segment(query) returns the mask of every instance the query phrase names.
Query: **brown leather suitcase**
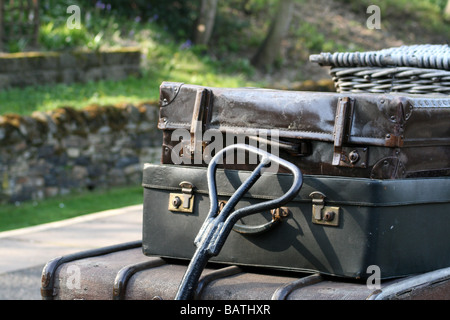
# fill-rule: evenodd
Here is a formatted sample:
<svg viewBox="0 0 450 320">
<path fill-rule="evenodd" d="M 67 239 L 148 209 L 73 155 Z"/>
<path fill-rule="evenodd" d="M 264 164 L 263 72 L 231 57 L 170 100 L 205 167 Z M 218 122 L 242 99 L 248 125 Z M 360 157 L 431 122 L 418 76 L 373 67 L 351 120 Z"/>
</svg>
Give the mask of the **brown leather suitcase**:
<svg viewBox="0 0 450 320">
<path fill-rule="evenodd" d="M 450 175 L 450 97 L 429 95 L 353 93 L 303 92 L 248 88 L 214 88 L 170 82 L 163 82 L 160 87 L 160 117 L 158 126 L 163 132 L 162 164 L 207 165 L 215 152 L 228 145 L 236 143 L 247 143 L 269 151 L 297 165 L 306 174 L 357 177 L 377 179 L 393 179 Z M 246 170 L 248 161 L 235 162 L 231 168 Z"/>
</svg>

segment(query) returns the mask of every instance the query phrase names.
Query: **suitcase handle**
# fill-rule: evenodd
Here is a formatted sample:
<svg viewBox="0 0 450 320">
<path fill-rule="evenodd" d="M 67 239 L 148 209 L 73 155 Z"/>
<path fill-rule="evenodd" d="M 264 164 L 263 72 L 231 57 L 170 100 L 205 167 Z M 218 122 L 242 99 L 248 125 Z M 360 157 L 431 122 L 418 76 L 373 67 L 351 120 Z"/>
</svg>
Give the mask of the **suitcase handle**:
<svg viewBox="0 0 450 320">
<path fill-rule="evenodd" d="M 200 276 L 209 259 L 214 256 L 218 255 L 234 225 L 240 219 L 246 216 L 268 210 L 277 208 L 292 200 L 300 191 L 303 181 L 302 173 L 297 166 L 272 154 L 252 146 L 243 144 L 235 144 L 224 148 L 215 155 L 209 164 L 207 173 L 208 185 L 210 200 L 210 210 L 194 242 L 197 248 L 185 273 L 177 292 L 175 299 L 180 300 L 191 299 Z M 233 194 L 228 201 L 219 214 L 219 208 L 216 183 L 215 177 L 217 165 L 223 154 L 234 149 L 239 149 L 258 154 L 262 157 L 260 162 L 250 175 Z M 278 198 L 244 207 L 233 211 L 236 204 L 261 176 L 263 168 L 268 166 L 272 162 L 277 163 L 289 170 L 293 175 L 293 181 L 289 190 L 283 195 Z"/>
<path fill-rule="evenodd" d="M 287 209 L 283 208 L 279 208 L 271 210 L 272 217 L 271 221 L 260 225 L 254 226 L 241 225 L 236 223 L 232 230 L 238 233 L 246 235 L 255 235 L 263 233 L 269 231 L 280 223 L 282 218 L 287 217 L 288 213 Z"/>
</svg>

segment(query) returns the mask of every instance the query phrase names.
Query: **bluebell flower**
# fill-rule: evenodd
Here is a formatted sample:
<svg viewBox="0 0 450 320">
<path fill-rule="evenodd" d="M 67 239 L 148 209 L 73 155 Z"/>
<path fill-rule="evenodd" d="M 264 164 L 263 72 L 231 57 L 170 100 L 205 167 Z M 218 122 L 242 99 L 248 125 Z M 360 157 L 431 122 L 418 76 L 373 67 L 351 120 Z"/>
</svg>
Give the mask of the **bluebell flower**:
<svg viewBox="0 0 450 320">
<path fill-rule="evenodd" d="M 154 14 L 153 16 L 148 19 L 149 24 L 150 23 L 157 20 L 159 18 L 158 14 Z"/>
<path fill-rule="evenodd" d="M 100 1 L 97 1 L 95 6 L 97 7 L 95 8 L 98 8 L 102 10 L 105 9 L 105 4 Z"/>
<path fill-rule="evenodd" d="M 180 47 L 181 50 L 188 49 L 191 47 L 192 47 L 192 41 L 189 39 L 185 41 Z"/>
</svg>

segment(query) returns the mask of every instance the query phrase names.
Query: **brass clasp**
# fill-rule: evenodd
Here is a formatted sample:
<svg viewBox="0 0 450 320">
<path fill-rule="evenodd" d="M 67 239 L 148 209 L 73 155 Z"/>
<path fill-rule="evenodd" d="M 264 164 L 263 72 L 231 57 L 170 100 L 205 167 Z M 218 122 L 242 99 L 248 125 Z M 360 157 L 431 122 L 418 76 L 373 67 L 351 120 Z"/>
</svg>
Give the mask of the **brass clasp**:
<svg viewBox="0 0 450 320">
<path fill-rule="evenodd" d="M 326 225 L 331 226 L 338 226 L 339 222 L 340 207 L 325 206 L 325 200 L 326 196 L 321 192 L 315 191 L 309 195 L 312 199 L 312 222 L 316 224 Z"/>
<path fill-rule="evenodd" d="M 171 211 L 192 213 L 194 204 L 194 196 L 193 191 L 194 185 L 188 181 L 184 181 L 179 184 L 182 189 L 182 193 L 170 193 L 169 200 L 168 209 Z"/>
</svg>

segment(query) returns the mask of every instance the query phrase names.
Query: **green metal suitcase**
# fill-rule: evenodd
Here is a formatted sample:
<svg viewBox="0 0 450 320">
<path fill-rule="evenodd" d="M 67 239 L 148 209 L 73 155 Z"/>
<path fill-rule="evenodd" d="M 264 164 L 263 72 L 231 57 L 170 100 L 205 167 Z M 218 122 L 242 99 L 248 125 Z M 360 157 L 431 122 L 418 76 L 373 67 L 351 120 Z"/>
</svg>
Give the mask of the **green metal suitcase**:
<svg viewBox="0 0 450 320">
<path fill-rule="evenodd" d="M 381 272 L 381 278 L 389 278 L 423 272 L 450 266 L 450 240 L 449 236 L 450 216 L 450 181 L 448 177 L 383 180 L 329 176 L 304 175 L 302 188 L 297 196 L 283 208 L 247 217 L 236 226 L 227 239 L 219 255 L 210 260 L 229 264 L 259 266 L 282 269 L 305 271 L 355 278 L 366 278 L 372 274 L 367 271 L 369 266 L 377 266 Z M 144 200 L 143 225 L 143 250 L 145 254 L 172 258 L 191 259 L 195 250 L 193 242 L 208 212 L 209 207 L 206 168 L 147 164 L 143 173 Z M 284 193 L 290 185 L 292 178 L 290 174 L 265 173 L 253 186 L 236 208 L 271 199 Z M 250 172 L 222 169 L 218 169 L 216 178 L 219 200 L 225 202 L 238 186 L 249 176 Z M 174 207 L 174 196 L 187 201 L 187 206 Z"/>
</svg>

